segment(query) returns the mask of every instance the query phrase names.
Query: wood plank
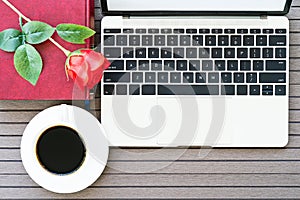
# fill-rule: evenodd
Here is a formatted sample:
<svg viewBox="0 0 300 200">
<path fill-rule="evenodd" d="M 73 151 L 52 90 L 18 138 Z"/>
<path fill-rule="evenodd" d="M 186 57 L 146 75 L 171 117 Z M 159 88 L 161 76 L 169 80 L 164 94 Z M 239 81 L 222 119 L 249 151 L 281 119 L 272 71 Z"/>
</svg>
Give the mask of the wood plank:
<svg viewBox="0 0 300 200">
<path fill-rule="evenodd" d="M 300 0 L 293 0 L 292 2 L 292 6 L 300 6 Z"/>
<path fill-rule="evenodd" d="M 250 174 L 166 174 L 145 174 L 141 175 L 135 174 L 112 174 L 108 175 L 103 175 L 91 186 L 94 187 L 138 187 L 185 187 L 189 186 L 196 187 L 239 187 L 243 186 L 258 187 L 266 186 L 271 187 L 294 187 L 300 185 L 300 174 L 258 174 L 254 175 Z M 0 187 L 38 187 L 38 185 L 27 175 L 0 175 Z"/>
<path fill-rule="evenodd" d="M 290 20 L 290 32 L 299 32 L 300 30 L 300 21 L 298 20 Z"/>
<path fill-rule="evenodd" d="M 110 148 L 109 161 L 113 162 L 120 161 L 185 161 L 228 161 L 255 161 L 253 160 L 262 161 L 266 160 L 271 161 L 300 161 L 300 149 L 271 149 L 220 149 L 180 149 L 176 148 L 152 149 L 142 149 Z M 20 149 L 0 149 L 0 157 L 1 162 L 8 161 L 21 161 Z"/>
<path fill-rule="evenodd" d="M 290 71 L 297 70 L 299 71 L 300 69 L 300 58 L 290 58 L 290 63 L 289 68 L 290 66 Z"/>
<path fill-rule="evenodd" d="M 129 174 L 127 173 L 136 174 L 175 174 L 236 174 L 299 174 L 300 170 L 300 161 L 231 161 L 208 161 L 196 160 L 187 162 L 183 161 L 159 161 L 124 161 L 108 162 L 104 174 Z M 21 161 L 16 161 L 14 162 L 0 162 L 0 174 L 5 175 L 22 174 L 26 175 L 26 172 L 23 166 Z"/>
<path fill-rule="evenodd" d="M 143 198 L 147 199 L 152 198 L 160 198 L 176 199 L 201 197 L 203 199 L 213 198 L 214 199 L 218 198 L 222 199 L 229 198 L 233 199 L 254 198 L 261 198 L 265 199 L 274 198 L 278 199 L 297 198 L 300 196 L 300 188 L 282 188 L 278 187 L 272 188 L 254 188 L 256 187 L 242 188 L 221 187 L 215 188 L 203 187 L 199 187 L 169 188 L 152 188 L 142 187 L 132 188 L 128 187 L 122 188 L 117 187 L 115 188 L 89 188 L 79 193 L 71 194 L 55 194 L 40 188 L 1 188 L 0 191 L 1 196 L 5 199 L 14 198 L 20 198 L 24 199 L 24 197 L 37 199 L 73 199 L 71 198 L 80 199 L 125 199 L 132 199 L 134 198 L 139 199 Z"/>
<path fill-rule="evenodd" d="M 298 7 L 291 7 L 291 8 L 288 14 L 287 15 L 288 18 L 293 20 L 297 20 L 300 19 L 300 8 Z"/>
<path fill-rule="evenodd" d="M 300 47 L 300 33 L 290 33 L 290 45 L 299 45 Z"/>
</svg>

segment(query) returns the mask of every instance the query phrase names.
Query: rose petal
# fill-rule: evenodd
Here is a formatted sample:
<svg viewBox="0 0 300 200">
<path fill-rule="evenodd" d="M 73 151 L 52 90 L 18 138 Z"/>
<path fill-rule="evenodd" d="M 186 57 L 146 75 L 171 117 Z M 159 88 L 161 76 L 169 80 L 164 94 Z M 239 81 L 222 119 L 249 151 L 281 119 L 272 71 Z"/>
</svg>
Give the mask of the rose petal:
<svg viewBox="0 0 300 200">
<path fill-rule="evenodd" d="M 75 56 L 71 56 L 69 61 L 69 65 L 72 66 L 78 66 L 83 64 L 85 60 L 83 56 L 79 55 L 73 55 Z"/>
</svg>

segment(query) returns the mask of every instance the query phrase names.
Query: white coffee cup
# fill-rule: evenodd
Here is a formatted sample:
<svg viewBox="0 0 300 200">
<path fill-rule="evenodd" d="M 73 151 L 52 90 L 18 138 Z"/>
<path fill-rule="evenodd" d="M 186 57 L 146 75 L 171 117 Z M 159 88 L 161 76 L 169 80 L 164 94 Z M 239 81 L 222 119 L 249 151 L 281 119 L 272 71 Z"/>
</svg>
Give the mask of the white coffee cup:
<svg viewBox="0 0 300 200">
<path fill-rule="evenodd" d="M 21 155 L 23 164 L 25 169 L 31 178 L 39 185 L 48 190 L 57 193 L 72 193 L 80 191 L 86 188 L 95 182 L 103 172 L 107 162 L 109 151 L 107 139 L 103 127 L 95 117 L 85 110 L 74 106 L 64 105 L 60 105 L 49 108 L 41 112 L 34 117 L 27 126 L 23 134 L 21 145 Z M 50 170 L 50 167 L 45 165 L 41 159 L 41 155 L 38 151 L 43 143 L 39 142 L 46 139 L 45 133 L 51 134 L 49 130 L 54 130 L 58 127 L 70 130 L 80 138 L 84 147 L 84 155 L 80 163 L 76 169 L 67 173 L 56 173 Z M 44 158 L 48 159 L 47 154 L 44 154 Z M 62 164 L 61 162 L 57 164 Z"/>
</svg>

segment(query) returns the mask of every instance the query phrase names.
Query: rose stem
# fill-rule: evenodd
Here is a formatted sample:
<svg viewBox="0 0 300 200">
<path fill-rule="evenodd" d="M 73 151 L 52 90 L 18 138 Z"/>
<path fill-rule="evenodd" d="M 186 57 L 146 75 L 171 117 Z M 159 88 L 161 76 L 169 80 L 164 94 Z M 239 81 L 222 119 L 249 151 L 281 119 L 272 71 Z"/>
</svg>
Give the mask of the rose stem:
<svg viewBox="0 0 300 200">
<path fill-rule="evenodd" d="M 14 6 L 7 0 L 1 0 L 16 13 L 21 17 L 28 22 L 32 21 L 31 20 L 23 14 Z M 68 57 L 71 52 L 66 49 L 57 42 L 52 38 L 49 38 L 50 41 L 56 46 Z"/>
</svg>

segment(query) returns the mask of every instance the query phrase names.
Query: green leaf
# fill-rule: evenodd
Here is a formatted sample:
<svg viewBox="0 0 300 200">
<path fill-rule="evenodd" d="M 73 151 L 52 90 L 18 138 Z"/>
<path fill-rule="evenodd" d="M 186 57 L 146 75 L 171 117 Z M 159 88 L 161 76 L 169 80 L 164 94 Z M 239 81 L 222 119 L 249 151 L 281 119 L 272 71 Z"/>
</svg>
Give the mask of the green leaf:
<svg viewBox="0 0 300 200">
<path fill-rule="evenodd" d="M 79 25 L 73 24 L 59 24 L 56 28 L 58 35 L 64 40 L 71 43 L 78 44 L 85 44 L 85 42 L 84 40 L 94 35 L 95 33 L 95 31 L 87 27 Z"/>
<path fill-rule="evenodd" d="M 47 24 L 42 22 L 36 21 L 32 21 L 27 23 L 23 26 L 23 31 L 26 36 L 26 42 L 30 43 L 31 44 L 39 44 L 44 42 L 50 38 L 53 34 L 55 32 L 55 28 L 54 28 Z"/>
<path fill-rule="evenodd" d="M 0 49 L 7 52 L 14 52 L 22 43 L 22 39 L 21 34 L 22 34 L 19 30 L 13 29 L 8 29 L 1 32 L 0 33 Z"/>
<path fill-rule="evenodd" d="M 21 77 L 22 77 L 33 85 L 36 85 L 37 82 L 41 73 L 43 65 L 42 59 L 40 55 L 36 49 L 32 46 L 28 44 L 24 44 L 19 47 L 16 51 L 14 57 L 14 64 L 17 71 Z"/>
</svg>

